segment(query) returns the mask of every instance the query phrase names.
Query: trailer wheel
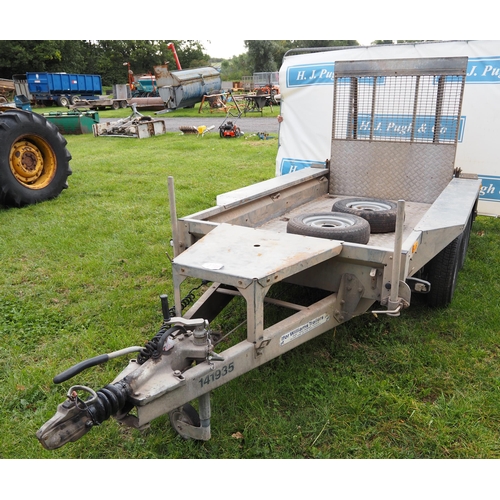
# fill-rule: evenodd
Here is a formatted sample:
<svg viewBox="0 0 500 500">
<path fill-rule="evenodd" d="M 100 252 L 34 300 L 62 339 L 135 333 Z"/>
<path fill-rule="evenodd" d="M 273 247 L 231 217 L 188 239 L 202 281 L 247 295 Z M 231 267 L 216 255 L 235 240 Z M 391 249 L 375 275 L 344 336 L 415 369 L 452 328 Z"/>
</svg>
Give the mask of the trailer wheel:
<svg viewBox="0 0 500 500">
<path fill-rule="evenodd" d="M 60 96 L 57 101 L 58 105 L 64 107 L 68 107 L 70 103 L 70 100 L 65 96 Z"/>
<path fill-rule="evenodd" d="M 331 239 L 342 240 L 348 242 L 359 243 L 364 244 L 368 243 L 370 236 L 370 225 L 366 220 L 360 217 L 349 214 L 331 212 L 327 213 L 319 213 L 303 214 L 289 220 L 287 224 L 287 233 Z"/>
<path fill-rule="evenodd" d="M 437 308 L 443 308 L 448 306 L 451 302 L 455 291 L 459 268 L 462 244 L 464 232 L 449 244 L 427 264 L 424 267 L 424 273 L 431 286 L 429 293 L 426 295 L 427 303 L 430 307 Z"/>
<path fill-rule="evenodd" d="M 126 108 L 127 106 L 127 101 L 125 100 L 121 101 L 120 102 L 120 107 L 122 108 Z"/>
<path fill-rule="evenodd" d="M 471 214 L 462 233 L 459 258 L 458 268 L 459 272 L 463 267 L 465 263 L 466 256 L 468 249 L 470 238 L 473 219 L 473 214 Z"/>
<path fill-rule="evenodd" d="M 176 409 L 169 413 L 170 422 L 173 428 L 182 438 L 187 440 L 191 437 L 185 433 L 182 425 L 186 423 L 199 428 L 201 424 L 198 412 L 188 402 L 182 406 Z"/>
<path fill-rule="evenodd" d="M 352 214 L 363 218 L 369 222 L 372 233 L 381 233 L 394 232 L 396 223 L 397 211 L 397 203 L 387 200 L 372 198 L 347 198 L 336 201 L 332 207 L 332 211 Z"/>
<path fill-rule="evenodd" d="M 19 207 L 44 201 L 58 196 L 67 186 L 67 177 L 72 173 L 69 164 L 71 156 L 66 147 L 67 141 L 59 132 L 56 126 L 49 122 L 42 115 L 22 110 L 14 109 L 0 113 L 0 172 L 0 204 Z"/>
<path fill-rule="evenodd" d="M 120 104 L 119 101 L 113 101 L 112 106 L 113 110 L 117 110 L 120 108 Z"/>
</svg>

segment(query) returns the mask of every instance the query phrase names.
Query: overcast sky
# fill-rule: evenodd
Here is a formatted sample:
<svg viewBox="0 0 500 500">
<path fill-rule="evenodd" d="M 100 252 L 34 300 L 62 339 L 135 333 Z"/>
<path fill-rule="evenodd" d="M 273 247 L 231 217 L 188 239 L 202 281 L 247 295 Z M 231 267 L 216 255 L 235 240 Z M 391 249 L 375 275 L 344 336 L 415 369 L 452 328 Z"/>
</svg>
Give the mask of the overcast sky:
<svg viewBox="0 0 500 500">
<path fill-rule="evenodd" d="M 209 56 L 215 58 L 219 58 L 230 59 L 231 57 L 239 55 L 247 51 L 243 40 L 234 40 L 233 38 L 229 44 L 227 39 L 213 39 L 211 40 L 201 40 L 201 42 Z M 373 40 L 365 39 L 353 38 L 363 45 L 369 45 Z"/>
<path fill-rule="evenodd" d="M 220 39 L 201 40 L 206 52 L 210 57 L 217 58 L 221 58 L 228 59 L 236 55 L 239 55 L 247 51 L 246 50 L 243 40 L 236 40 L 236 42 L 233 38 L 229 44 L 227 39 L 219 38 Z"/>
<path fill-rule="evenodd" d="M 111 11 L 102 11 L 102 0 L 87 0 L 85 11 L 93 14 L 90 22 L 70 22 L 58 23 L 55 32 L 54 17 L 49 5 L 59 8 L 59 2 L 48 0 L 45 11 L 22 19 L 23 30 L 14 23 L 7 23 L 2 29 L 2 39 L 68 39 L 101 40 L 106 39 L 199 40 L 204 44 L 205 50 L 211 57 L 228 58 L 245 52 L 244 39 L 276 40 L 285 39 L 353 39 L 365 45 L 376 39 L 425 39 L 429 40 L 498 39 L 499 34 L 497 16 L 492 15 L 490 0 L 475 0 L 472 8 L 466 9 L 453 1 L 419 0 L 418 7 L 410 9 L 410 4 L 395 0 L 360 0 L 354 5 L 345 3 L 329 7 L 323 2 L 313 0 L 305 5 L 299 4 L 233 4 L 221 7 L 219 11 L 204 1 L 192 0 L 189 5 L 191 20 L 167 4 L 153 3 L 154 8 L 141 18 L 140 9 L 119 18 Z M 64 6 L 65 19 L 72 20 L 82 15 L 81 4 L 71 3 Z"/>
</svg>

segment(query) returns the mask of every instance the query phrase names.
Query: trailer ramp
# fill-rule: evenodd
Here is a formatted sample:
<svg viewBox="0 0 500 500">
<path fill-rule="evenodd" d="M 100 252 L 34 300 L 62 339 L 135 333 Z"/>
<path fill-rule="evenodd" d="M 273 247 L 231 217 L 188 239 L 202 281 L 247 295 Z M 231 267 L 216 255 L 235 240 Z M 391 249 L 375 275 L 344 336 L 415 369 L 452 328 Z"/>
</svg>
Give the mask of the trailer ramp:
<svg viewBox="0 0 500 500">
<path fill-rule="evenodd" d="M 453 177 L 456 150 L 460 129 L 461 108 L 466 75 L 467 57 L 441 58 L 359 61 L 338 61 L 335 66 L 330 189 L 330 194 L 395 199 L 425 203 L 431 203 L 436 199 Z"/>
</svg>

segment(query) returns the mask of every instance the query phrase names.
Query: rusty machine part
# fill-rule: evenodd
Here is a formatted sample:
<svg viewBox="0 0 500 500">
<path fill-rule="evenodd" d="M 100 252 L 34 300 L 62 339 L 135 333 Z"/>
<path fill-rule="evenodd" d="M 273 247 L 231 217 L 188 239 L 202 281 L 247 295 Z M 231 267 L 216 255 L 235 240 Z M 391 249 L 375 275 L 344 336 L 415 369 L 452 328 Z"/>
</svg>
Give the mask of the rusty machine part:
<svg viewBox="0 0 500 500">
<path fill-rule="evenodd" d="M 166 127 L 164 119 L 153 119 L 152 117 L 143 115 L 137 111 L 136 104 L 131 104 L 133 112 L 128 118 L 108 122 L 98 123 L 93 125 L 93 132 L 95 137 L 102 136 L 128 137 L 143 138 L 160 135 L 166 133 Z"/>
</svg>

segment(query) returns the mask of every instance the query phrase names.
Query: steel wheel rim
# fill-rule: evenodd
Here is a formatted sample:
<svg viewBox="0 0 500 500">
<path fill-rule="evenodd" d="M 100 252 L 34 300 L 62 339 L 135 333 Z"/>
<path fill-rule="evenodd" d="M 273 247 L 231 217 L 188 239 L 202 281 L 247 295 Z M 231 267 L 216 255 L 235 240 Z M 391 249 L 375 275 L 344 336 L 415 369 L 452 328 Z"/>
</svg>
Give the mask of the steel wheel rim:
<svg viewBox="0 0 500 500">
<path fill-rule="evenodd" d="M 349 227 L 353 226 L 354 222 L 350 218 L 339 215 L 332 216 L 324 215 L 311 215 L 303 218 L 303 223 L 309 226 L 323 228 L 333 228 L 337 227 L 342 228 Z"/>
<path fill-rule="evenodd" d="M 11 171 L 18 182 L 29 189 L 41 189 L 45 187 L 50 183 L 54 176 L 57 168 L 57 163 L 55 154 L 51 147 L 41 138 L 34 136 L 27 136 L 19 139 L 12 145 L 9 156 L 9 163 Z"/>
<path fill-rule="evenodd" d="M 378 202 L 359 200 L 346 203 L 346 207 L 350 209 L 370 211 L 382 211 L 391 210 L 392 206 L 382 201 Z"/>
</svg>

